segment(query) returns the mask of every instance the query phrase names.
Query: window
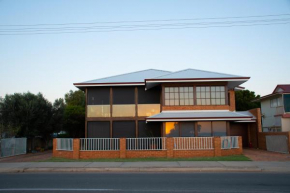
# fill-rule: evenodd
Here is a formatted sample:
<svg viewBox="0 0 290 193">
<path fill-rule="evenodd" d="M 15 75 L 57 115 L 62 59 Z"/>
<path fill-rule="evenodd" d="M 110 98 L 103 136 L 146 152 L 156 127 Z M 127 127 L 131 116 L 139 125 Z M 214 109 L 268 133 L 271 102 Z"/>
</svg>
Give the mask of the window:
<svg viewBox="0 0 290 193">
<path fill-rule="evenodd" d="M 211 133 L 211 122 L 199 122 L 197 123 L 198 137 L 205 137 L 212 136 Z"/>
<path fill-rule="evenodd" d="M 275 98 L 270 100 L 270 105 L 271 107 L 275 107 L 282 106 L 281 98 Z"/>
<path fill-rule="evenodd" d="M 160 113 L 160 104 L 138 104 L 138 115 L 139 117 L 143 116 L 147 116 L 146 117 L 154 115 Z"/>
<path fill-rule="evenodd" d="M 195 136 L 194 129 L 194 122 L 183 122 L 179 123 L 180 125 L 180 133 L 181 131 L 180 136 L 183 137 L 193 137 Z"/>
<path fill-rule="evenodd" d="M 110 117 L 110 105 L 87 105 L 87 117 Z"/>
<path fill-rule="evenodd" d="M 87 132 L 88 138 L 110 138 L 110 122 L 105 122 L 107 121 L 101 122 L 103 121 L 98 121 L 96 122 L 89 122 L 87 123 L 87 127 L 88 131 Z"/>
<path fill-rule="evenodd" d="M 165 87 L 165 105 L 173 106 L 182 105 L 192 105 L 194 104 L 194 100 L 193 87 Z"/>
<path fill-rule="evenodd" d="M 112 133 L 113 138 L 135 138 L 136 136 L 136 126 L 135 121 L 113 121 L 113 135 Z"/>
<path fill-rule="evenodd" d="M 225 88 L 224 86 L 199 86 L 201 87 L 196 87 L 196 91 L 197 105 L 225 105 L 226 101 Z"/>
<path fill-rule="evenodd" d="M 215 121 L 217 122 L 212 122 L 213 134 L 213 136 L 226 136 L 226 122 L 224 121 Z"/>
<path fill-rule="evenodd" d="M 179 91 L 178 87 L 165 87 L 165 105 L 171 105 L 169 106 L 179 105 Z"/>
<path fill-rule="evenodd" d="M 282 95 L 284 96 L 284 106 L 285 112 L 290 112 L 290 94 L 286 94 Z"/>
<path fill-rule="evenodd" d="M 179 137 L 179 127 L 178 122 L 166 122 L 165 125 L 165 131 L 166 137 Z"/>
<path fill-rule="evenodd" d="M 152 122 L 147 123 L 144 121 L 138 121 L 138 137 L 161 137 L 161 123 L 159 122 L 154 122 L 150 123 Z"/>
</svg>

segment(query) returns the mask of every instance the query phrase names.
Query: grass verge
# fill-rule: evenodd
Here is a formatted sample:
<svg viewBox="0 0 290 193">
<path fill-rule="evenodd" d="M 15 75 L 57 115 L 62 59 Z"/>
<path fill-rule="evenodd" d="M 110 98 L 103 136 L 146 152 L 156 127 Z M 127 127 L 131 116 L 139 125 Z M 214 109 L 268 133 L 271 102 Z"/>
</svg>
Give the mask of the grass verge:
<svg viewBox="0 0 290 193">
<path fill-rule="evenodd" d="M 78 160 L 65 158 L 61 158 L 53 157 L 46 160 L 42 160 L 41 162 L 130 162 L 157 161 L 251 161 L 249 158 L 243 155 L 233 155 L 233 156 L 213 157 L 204 157 L 184 158 L 128 158 L 122 159 L 118 158 L 104 159 L 106 158 L 92 159 L 80 159 Z"/>
</svg>

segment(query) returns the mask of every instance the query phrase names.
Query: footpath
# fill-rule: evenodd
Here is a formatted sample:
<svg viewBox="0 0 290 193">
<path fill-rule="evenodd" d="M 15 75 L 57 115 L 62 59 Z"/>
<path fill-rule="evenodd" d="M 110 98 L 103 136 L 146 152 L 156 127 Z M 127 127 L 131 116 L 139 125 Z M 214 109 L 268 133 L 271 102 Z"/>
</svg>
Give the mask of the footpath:
<svg viewBox="0 0 290 193">
<path fill-rule="evenodd" d="M 152 161 L 150 162 L 29 162 L 7 163 L 0 163 L 0 173 L 11 173 L 34 172 L 290 172 L 290 161 L 283 162 L 273 161 Z"/>
</svg>

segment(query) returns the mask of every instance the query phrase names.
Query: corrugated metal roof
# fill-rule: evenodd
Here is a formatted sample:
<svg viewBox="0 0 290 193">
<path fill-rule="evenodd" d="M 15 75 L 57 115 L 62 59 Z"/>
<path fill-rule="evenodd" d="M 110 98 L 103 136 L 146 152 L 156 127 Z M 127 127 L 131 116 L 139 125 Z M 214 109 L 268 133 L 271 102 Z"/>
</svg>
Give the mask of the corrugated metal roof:
<svg viewBox="0 0 290 193">
<path fill-rule="evenodd" d="M 150 69 L 146 70 L 134 72 L 124 74 L 103 78 L 87 81 L 81 83 L 121 83 L 128 82 L 126 83 L 143 82 L 147 78 L 153 78 L 159 76 L 165 75 L 166 74 L 171 73 L 170 71 L 166 71 L 153 69 Z"/>
<path fill-rule="evenodd" d="M 235 112 L 229 111 L 219 111 L 215 110 L 217 111 L 164 111 L 158 114 L 151 116 L 147 118 L 147 121 L 153 120 L 172 119 L 210 119 L 215 120 L 213 119 L 238 120 L 251 119 L 255 119 L 255 118 L 250 112 L 246 111 Z"/>
<path fill-rule="evenodd" d="M 154 79 L 182 79 L 199 78 L 230 78 L 245 77 L 243 76 L 234 75 L 221 73 L 216 72 L 206 71 L 194 69 L 186 69 L 184 70 L 183 70 L 171 73 L 157 77 L 153 78 Z M 147 79 L 149 79 L 148 77 Z"/>
</svg>

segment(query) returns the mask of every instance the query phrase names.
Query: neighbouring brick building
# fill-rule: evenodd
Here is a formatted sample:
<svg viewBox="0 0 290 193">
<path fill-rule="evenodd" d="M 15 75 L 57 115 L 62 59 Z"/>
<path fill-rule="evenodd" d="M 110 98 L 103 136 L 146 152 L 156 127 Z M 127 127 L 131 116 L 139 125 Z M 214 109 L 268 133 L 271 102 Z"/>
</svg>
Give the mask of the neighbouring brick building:
<svg viewBox="0 0 290 193">
<path fill-rule="evenodd" d="M 199 70 L 193 69 L 189 69 L 173 72 L 151 69 L 140 71 L 73 84 L 78 88 L 82 90 L 86 93 L 86 129 L 85 134 L 86 138 L 129 138 L 152 137 L 196 137 L 219 136 L 243 136 L 243 146 L 247 146 L 251 142 L 255 148 L 257 145 L 257 137 L 258 133 L 261 129 L 259 108 L 258 110 L 235 112 L 235 90 L 240 88 L 239 86 L 251 78 L 250 77 L 240 76 Z"/>
</svg>

